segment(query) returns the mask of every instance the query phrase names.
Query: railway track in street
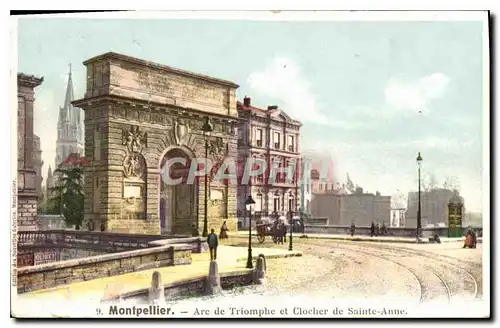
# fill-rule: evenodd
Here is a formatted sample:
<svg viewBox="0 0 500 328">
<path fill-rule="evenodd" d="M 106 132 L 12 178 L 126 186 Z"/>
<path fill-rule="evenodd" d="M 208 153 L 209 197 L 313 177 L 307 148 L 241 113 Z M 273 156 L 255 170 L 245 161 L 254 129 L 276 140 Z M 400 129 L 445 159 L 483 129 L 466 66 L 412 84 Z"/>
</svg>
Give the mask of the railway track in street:
<svg viewBox="0 0 500 328">
<path fill-rule="evenodd" d="M 410 250 L 405 248 L 387 247 L 376 244 L 360 243 L 353 244 L 342 243 L 328 244 L 303 241 L 306 244 L 333 249 L 342 249 L 343 251 L 359 253 L 374 258 L 394 263 L 402 267 L 412 274 L 420 288 L 420 303 L 437 300 L 445 300 L 450 303 L 453 298 L 476 298 L 481 296 L 477 275 L 472 273 L 458 265 L 458 260 L 436 254 L 430 254 L 425 252 Z"/>
</svg>

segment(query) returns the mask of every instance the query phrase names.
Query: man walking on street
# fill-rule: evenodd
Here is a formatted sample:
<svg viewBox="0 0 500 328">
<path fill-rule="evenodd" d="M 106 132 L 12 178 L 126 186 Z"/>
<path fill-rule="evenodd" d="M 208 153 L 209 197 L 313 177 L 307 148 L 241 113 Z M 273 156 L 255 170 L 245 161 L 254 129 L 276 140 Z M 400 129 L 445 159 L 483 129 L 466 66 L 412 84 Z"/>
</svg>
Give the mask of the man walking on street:
<svg viewBox="0 0 500 328">
<path fill-rule="evenodd" d="M 211 232 L 207 237 L 207 241 L 209 248 L 211 261 L 215 261 L 217 258 L 218 236 L 213 232 L 215 231 L 212 227 Z"/>
</svg>

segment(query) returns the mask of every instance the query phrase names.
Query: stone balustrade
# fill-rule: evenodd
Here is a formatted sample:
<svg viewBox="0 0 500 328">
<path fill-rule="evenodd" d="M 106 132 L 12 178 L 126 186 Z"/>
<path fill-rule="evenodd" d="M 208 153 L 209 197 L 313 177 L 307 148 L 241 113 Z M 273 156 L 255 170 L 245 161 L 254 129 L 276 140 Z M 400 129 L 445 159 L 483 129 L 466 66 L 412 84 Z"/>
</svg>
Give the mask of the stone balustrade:
<svg viewBox="0 0 500 328">
<path fill-rule="evenodd" d="M 159 245 L 190 244 L 193 246 L 193 252 L 200 252 L 201 237 L 168 236 L 158 235 L 146 235 L 117 233 L 76 230 L 47 230 L 45 231 L 26 231 L 18 232 L 18 248 L 23 249 L 34 248 L 38 249 L 46 247 L 49 248 L 72 248 L 92 250 L 98 250 L 104 253 L 110 253 L 159 246 Z M 156 244 L 152 242 L 161 242 Z"/>
<path fill-rule="evenodd" d="M 102 255 L 44 264 L 41 265 L 18 268 L 17 272 L 18 276 L 17 279 L 18 293 L 23 293 L 50 288 L 71 283 L 95 279 L 168 266 L 177 265 L 191 264 L 192 260 L 191 255 L 192 249 L 192 245 L 186 244 L 179 244 L 175 245 L 169 245 Z"/>
<path fill-rule="evenodd" d="M 344 234 L 350 234 L 350 226 L 338 225 L 327 225 L 309 224 L 305 224 L 305 229 L 304 233 Z M 387 232 L 386 236 L 403 237 L 416 237 L 416 228 L 398 227 L 387 227 Z M 434 227 L 432 228 L 422 228 L 422 234 L 425 236 L 430 236 L 436 234 L 439 236 L 444 237 L 448 236 L 448 227 Z M 370 226 L 356 226 L 355 235 L 370 235 Z M 473 227 L 478 235 L 478 237 L 482 237 L 482 228 Z M 462 227 L 463 235 L 465 235 L 469 227 Z"/>
</svg>

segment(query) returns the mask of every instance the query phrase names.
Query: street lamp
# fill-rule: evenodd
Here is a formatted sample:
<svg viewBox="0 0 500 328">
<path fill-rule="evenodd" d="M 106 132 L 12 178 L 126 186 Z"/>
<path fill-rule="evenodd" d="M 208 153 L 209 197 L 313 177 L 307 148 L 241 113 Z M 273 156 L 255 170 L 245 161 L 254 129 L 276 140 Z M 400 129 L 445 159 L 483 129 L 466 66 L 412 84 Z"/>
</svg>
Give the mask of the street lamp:
<svg viewBox="0 0 500 328">
<path fill-rule="evenodd" d="M 213 130 L 213 126 L 210 121 L 210 119 L 207 115 L 205 122 L 202 127 L 203 136 L 205 141 L 205 171 L 208 167 L 208 157 L 209 141 L 211 134 Z M 208 209 L 208 172 L 205 172 L 204 184 L 204 224 L 202 236 L 205 237 L 208 235 L 208 219 L 207 215 Z"/>
<path fill-rule="evenodd" d="M 249 218 L 249 230 L 248 251 L 248 255 L 246 268 L 252 269 L 253 267 L 252 255 L 251 240 L 251 223 L 252 207 L 255 203 L 255 202 L 250 194 L 245 201 L 246 208 L 248 212 Z"/>
<path fill-rule="evenodd" d="M 421 164 L 423 160 L 419 151 L 418 154 L 416 161 L 417 161 L 418 169 L 418 200 L 417 221 L 417 241 L 420 236 L 421 232 L 421 183 Z"/>
<path fill-rule="evenodd" d="M 290 207 L 289 210 L 290 228 L 289 245 L 289 251 L 293 251 L 292 235 L 293 227 L 293 214 L 291 206 L 288 207 Z M 293 196 L 293 193 L 290 189 L 290 195 L 289 193 L 290 200 Z M 291 205 L 293 201 L 293 199 L 290 203 L 289 205 Z"/>
</svg>

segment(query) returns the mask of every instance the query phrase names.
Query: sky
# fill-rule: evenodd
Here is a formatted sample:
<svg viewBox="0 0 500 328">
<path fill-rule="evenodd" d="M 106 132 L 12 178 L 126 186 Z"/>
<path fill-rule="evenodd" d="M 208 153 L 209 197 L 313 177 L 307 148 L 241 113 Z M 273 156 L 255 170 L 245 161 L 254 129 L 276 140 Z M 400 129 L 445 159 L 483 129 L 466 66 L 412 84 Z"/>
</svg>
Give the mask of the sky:
<svg viewBox="0 0 500 328">
<path fill-rule="evenodd" d="M 44 77 L 44 83 L 36 89 L 35 118 L 35 132 L 41 139 L 45 176 L 49 165 L 54 166 L 58 110 L 63 104 L 69 68 L 71 62 L 76 99 L 84 96 L 85 68 L 82 62 L 93 56 L 112 51 L 167 65 L 232 81 L 240 85 L 237 94 L 239 100 L 250 95 L 254 106 L 265 108 L 269 105 L 277 105 L 294 118 L 302 122 L 300 145 L 301 150 L 329 156 L 333 161 L 336 178 L 343 183 L 348 172 L 352 181 L 369 192 L 396 195 L 406 194 L 417 187 L 417 153 L 421 152 L 423 158 L 422 175 L 427 180 L 432 174 L 440 187 L 447 177 L 454 177 L 469 211 L 482 211 L 483 152 L 483 87 L 483 82 L 482 23 L 473 21 L 355 22 L 346 21 L 296 22 L 196 20 L 141 19 L 21 18 L 18 24 L 18 67 L 20 72 Z"/>
</svg>

